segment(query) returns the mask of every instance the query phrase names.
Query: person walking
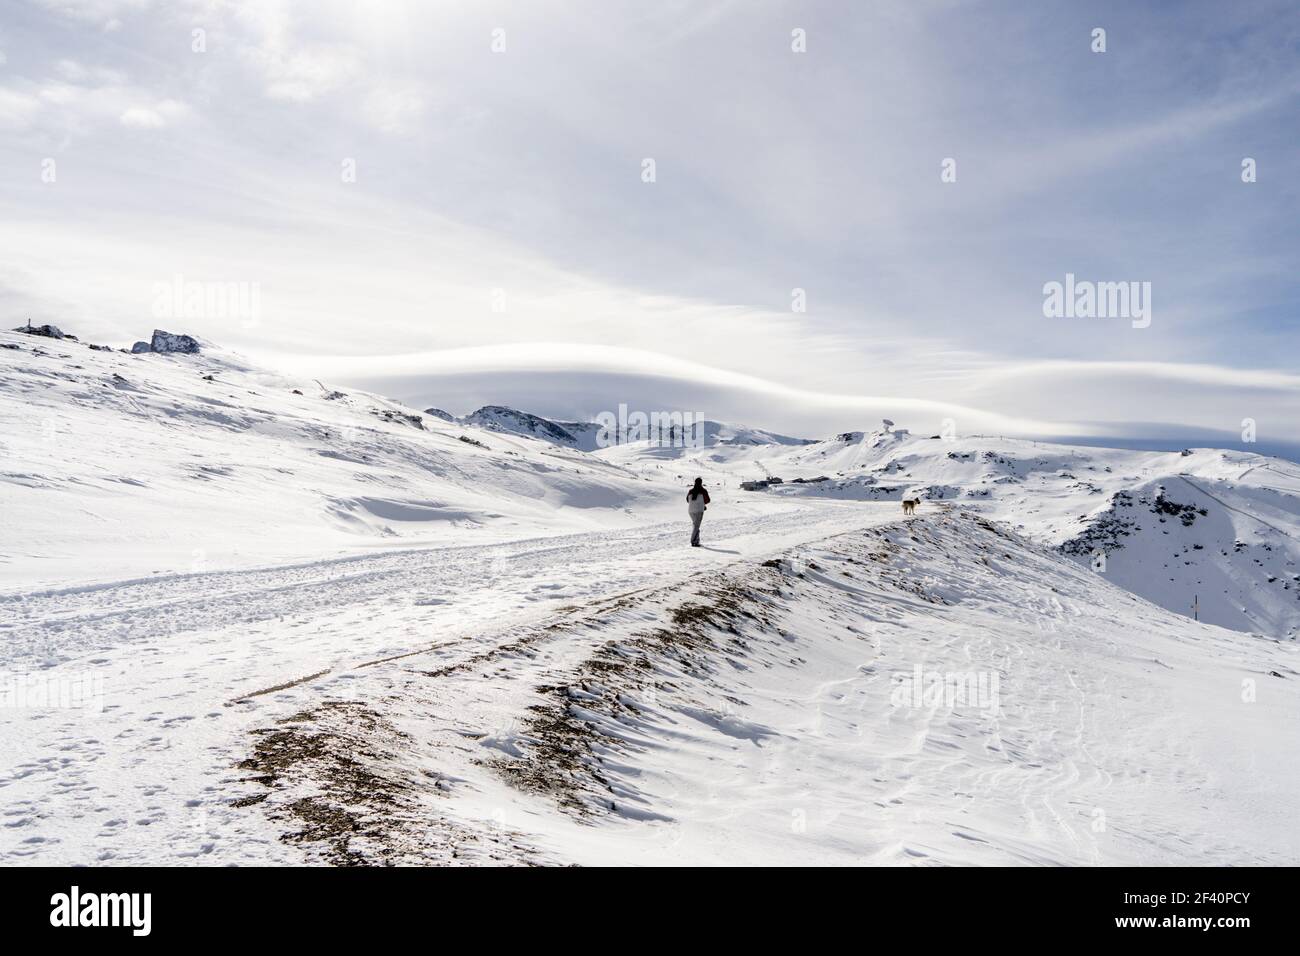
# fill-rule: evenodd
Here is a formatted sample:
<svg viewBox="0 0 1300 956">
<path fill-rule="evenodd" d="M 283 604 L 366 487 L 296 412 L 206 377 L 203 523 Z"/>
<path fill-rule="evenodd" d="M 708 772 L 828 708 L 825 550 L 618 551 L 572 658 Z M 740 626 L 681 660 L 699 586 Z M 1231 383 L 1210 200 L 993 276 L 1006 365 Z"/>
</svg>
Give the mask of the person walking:
<svg viewBox="0 0 1300 956">
<path fill-rule="evenodd" d="M 693 527 L 690 545 L 696 547 L 700 547 L 700 527 L 707 506 L 710 502 L 709 492 L 703 487 L 702 478 L 697 477 L 693 486 L 687 491 L 688 511 Z"/>
</svg>

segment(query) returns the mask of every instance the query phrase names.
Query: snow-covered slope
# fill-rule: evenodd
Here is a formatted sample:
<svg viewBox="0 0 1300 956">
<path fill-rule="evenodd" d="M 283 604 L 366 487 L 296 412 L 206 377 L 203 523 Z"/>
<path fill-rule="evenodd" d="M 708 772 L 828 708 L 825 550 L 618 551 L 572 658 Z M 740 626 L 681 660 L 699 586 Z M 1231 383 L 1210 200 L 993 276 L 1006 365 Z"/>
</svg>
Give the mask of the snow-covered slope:
<svg viewBox="0 0 1300 956">
<path fill-rule="evenodd" d="M 198 571 L 420 543 L 500 540 L 506 537 L 629 525 L 636 507 L 653 510 L 666 496 L 616 466 L 563 447 L 427 416 L 381 397 L 273 374 L 207 344 L 200 354 L 136 354 L 17 333 L 0 333 L 0 510 L 4 523 L 0 581 L 73 583 L 166 571 Z"/>
<path fill-rule="evenodd" d="M 763 429 L 740 425 L 704 420 L 689 433 L 690 440 L 695 441 L 707 448 L 717 446 L 732 447 L 755 446 L 799 446 L 810 444 L 809 440 L 789 436 Z"/>
<path fill-rule="evenodd" d="M 500 406 L 487 406 L 462 420 L 419 412 L 380 397 L 275 375 L 207 344 L 200 354 L 130 353 L 15 332 L 0 334 L 0 501 L 7 533 L 0 554 L 0 581 L 81 583 L 124 575 L 225 568 L 417 543 L 482 541 L 628 525 L 672 513 L 684 482 L 700 474 L 720 490 L 737 490 L 742 481 L 781 479 L 737 506 L 762 510 L 774 499 L 813 497 L 863 501 L 950 501 L 1007 522 L 1166 608 L 1231 628 L 1290 638 L 1300 634 L 1300 466 L 1281 460 L 1232 451 L 1151 452 L 1054 445 L 1000 438 L 916 436 L 903 429 L 851 432 L 813 443 L 755 429 L 707 423 L 703 448 L 635 441 L 596 450 L 599 425 L 555 421 Z"/>
<path fill-rule="evenodd" d="M 762 567 L 741 569 L 632 606 L 606 609 L 595 632 L 581 617 L 561 633 L 588 646 L 586 657 L 537 650 L 545 665 L 516 669 L 499 655 L 485 655 L 500 677 L 531 670 L 535 687 L 530 715 L 517 725 L 490 718 L 480 744 L 498 753 L 488 763 L 530 800 L 484 785 L 506 820 L 545 846 L 589 862 L 989 864 L 1286 863 L 1300 851 L 1289 795 L 1298 781 L 1294 748 L 1276 733 L 1300 716 L 1296 648 L 1185 621 L 1112 586 L 1102 578 L 971 514 L 955 511 L 830 539 Z M 595 838 L 536 818 L 537 801 L 550 802 L 577 824 L 595 824 Z M 451 807 L 474 806 L 467 786 L 449 793 Z"/>
<path fill-rule="evenodd" d="M 586 451 L 596 450 L 599 427 L 595 423 L 557 422 L 529 413 L 503 406 L 489 405 L 480 408 L 462 419 L 464 423 L 495 431 L 500 431 L 535 438 L 554 444 Z"/>
<path fill-rule="evenodd" d="M 1289 463 L 1223 451 L 1170 455 L 971 438 L 948 442 L 892 430 L 784 445 L 733 429 L 702 449 L 626 444 L 592 453 L 261 370 L 205 343 L 198 354 L 127 353 L 22 334 L 0 334 L 0 795 L 0 863 L 350 862 L 1281 863 L 1299 853 L 1292 804 L 1300 773 L 1288 729 L 1300 715 L 1299 644 L 1218 628 L 1206 619 L 1284 637 L 1294 628 L 1294 538 L 1300 482 Z M 685 547 L 682 483 L 700 473 L 714 490 L 701 549 Z M 1203 621 L 1190 621 L 1181 591 L 1195 582 Z M 898 498 L 923 497 L 917 518 L 903 519 Z M 776 476 L 786 480 L 749 493 L 740 480 Z"/>
<path fill-rule="evenodd" d="M 604 450 L 599 457 L 646 474 L 664 470 L 720 482 L 782 478 L 757 494 L 787 497 L 819 497 L 869 501 L 948 501 L 1004 521 L 1109 575 L 1114 581 L 1171 610 L 1235 629 L 1292 637 L 1300 635 L 1300 466 L 1284 460 L 1235 451 L 1152 452 L 1050 444 L 1004 438 L 916 436 L 903 429 L 848 433 L 796 448 L 769 446 L 681 449 L 643 444 Z"/>
<path fill-rule="evenodd" d="M 1293 804 L 1300 773 L 1289 728 L 1300 719 L 1299 648 L 1190 621 L 1145 602 L 1063 556 L 967 512 L 938 510 L 906 521 L 888 504 L 810 502 L 799 512 L 715 524 L 716 551 L 682 548 L 676 527 L 580 535 L 561 541 L 423 551 L 272 572 L 247 572 L 35 597 L 24 602 L 32 647 L 86 641 L 80 657 L 49 666 L 46 680 L 100 674 L 104 712 L 58 709 L 26 721 L 19 709 L 0 709 L 0 756 L 15 773 L 1 780 L 6 807 L 0 863 L 350 863 L 1284 864 L 1300 854 Z"/>
</svg>

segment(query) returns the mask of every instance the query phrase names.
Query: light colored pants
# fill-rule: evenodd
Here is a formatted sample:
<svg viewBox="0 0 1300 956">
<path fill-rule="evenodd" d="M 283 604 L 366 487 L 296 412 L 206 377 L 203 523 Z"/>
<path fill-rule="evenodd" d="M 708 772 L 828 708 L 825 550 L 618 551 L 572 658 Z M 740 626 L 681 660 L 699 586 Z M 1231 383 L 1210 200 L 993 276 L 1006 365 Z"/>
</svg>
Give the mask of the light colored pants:
<svg viewBox="0 0 1300 956">
<path fill-rule="evenodd" d="M 690 515 L 693 526 L 691 541 L 691 546 L 699 546 L 700 542 L 699 537 L 701 524 L 704 514 L 699 513 Z"/>
</svg>

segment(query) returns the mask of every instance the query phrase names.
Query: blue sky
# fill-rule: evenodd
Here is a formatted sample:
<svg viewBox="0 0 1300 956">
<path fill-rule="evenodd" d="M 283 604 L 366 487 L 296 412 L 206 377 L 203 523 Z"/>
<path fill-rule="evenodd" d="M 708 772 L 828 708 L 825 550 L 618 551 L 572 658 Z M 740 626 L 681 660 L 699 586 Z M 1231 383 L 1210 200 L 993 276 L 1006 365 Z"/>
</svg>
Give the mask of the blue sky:
<svg viewBox="0 0 1300 956">
<path fill-rule="evenodd" d="M 962 432 L 1231 439 L 1245 417 L 1257 420 L 1261 444 L 1295 442 L 1300 422 L 1297 224 L 1300 12 L 1294 3 L 750 2 L 310 3 L 118 0 L 47 0 L 6 5 L 0 33 L 0 305 L 14 320 L 54 321 L 89 339 L 129 345 L 156 325 L 155 286 L 173 281 L 256 283 L 261 298 L 255 321 L 208 313 L 169 324 L 266 361 L 458 411 L 489 400 L 571 417 L 616 407 L 693 408 L 712 417 L 811 434 L 867 425 L 882 415 L 924 431 L 950 416 Z M 1152 324 L 1137 329 L 1125 318 L 1044 318 L 1042 285 L 1069 274 L 1098 282 L 1151 282 Z M 1242 158 L 1257 161 L 1257 182 L 1241 182 Z M 944 159 L 956 160 L 957 182 L 940 182 Z M 791 51 L 793 29 L 806 31 L 806 52 Z M 805 290 L 807 311 L 791 311 L 793 289 Z M 1096 27 L 1106 29 L 1106 52 L 1091 50 Z M 643 159 L 654 158 L 656 181 L 642 182 Z"/>
</svg>

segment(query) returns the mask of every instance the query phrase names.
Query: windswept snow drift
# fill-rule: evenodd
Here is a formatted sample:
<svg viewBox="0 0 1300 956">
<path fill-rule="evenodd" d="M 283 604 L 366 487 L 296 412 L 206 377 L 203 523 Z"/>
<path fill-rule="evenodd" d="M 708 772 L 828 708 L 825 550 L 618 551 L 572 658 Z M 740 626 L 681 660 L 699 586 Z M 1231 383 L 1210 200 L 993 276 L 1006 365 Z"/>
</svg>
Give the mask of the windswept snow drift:
<svg viewBox="0 0 1300 956">
<path fill-rule="evenodd" d="M 566 607 L 526 627 L 468 639 L 378 665 L 316 689 L 285 692 L 279 720 L 264 722 L 248 740 L 244 783 L 229 786 L 234 825 L 268 821 L 311 859 L 338 862 L 1053 864 L 1283 864 L 1300 852 L 1292 805 L 1298 778 L 1293 742 L 1278 730 L 1300 719 L 1297 649 L 1182 619 L 1108 584 L 1104 578 L 968 513 L 951 513 L 839 535 L 766 561 L 748 560 L 680 587 L 658 588 Z"/>
</svg>

